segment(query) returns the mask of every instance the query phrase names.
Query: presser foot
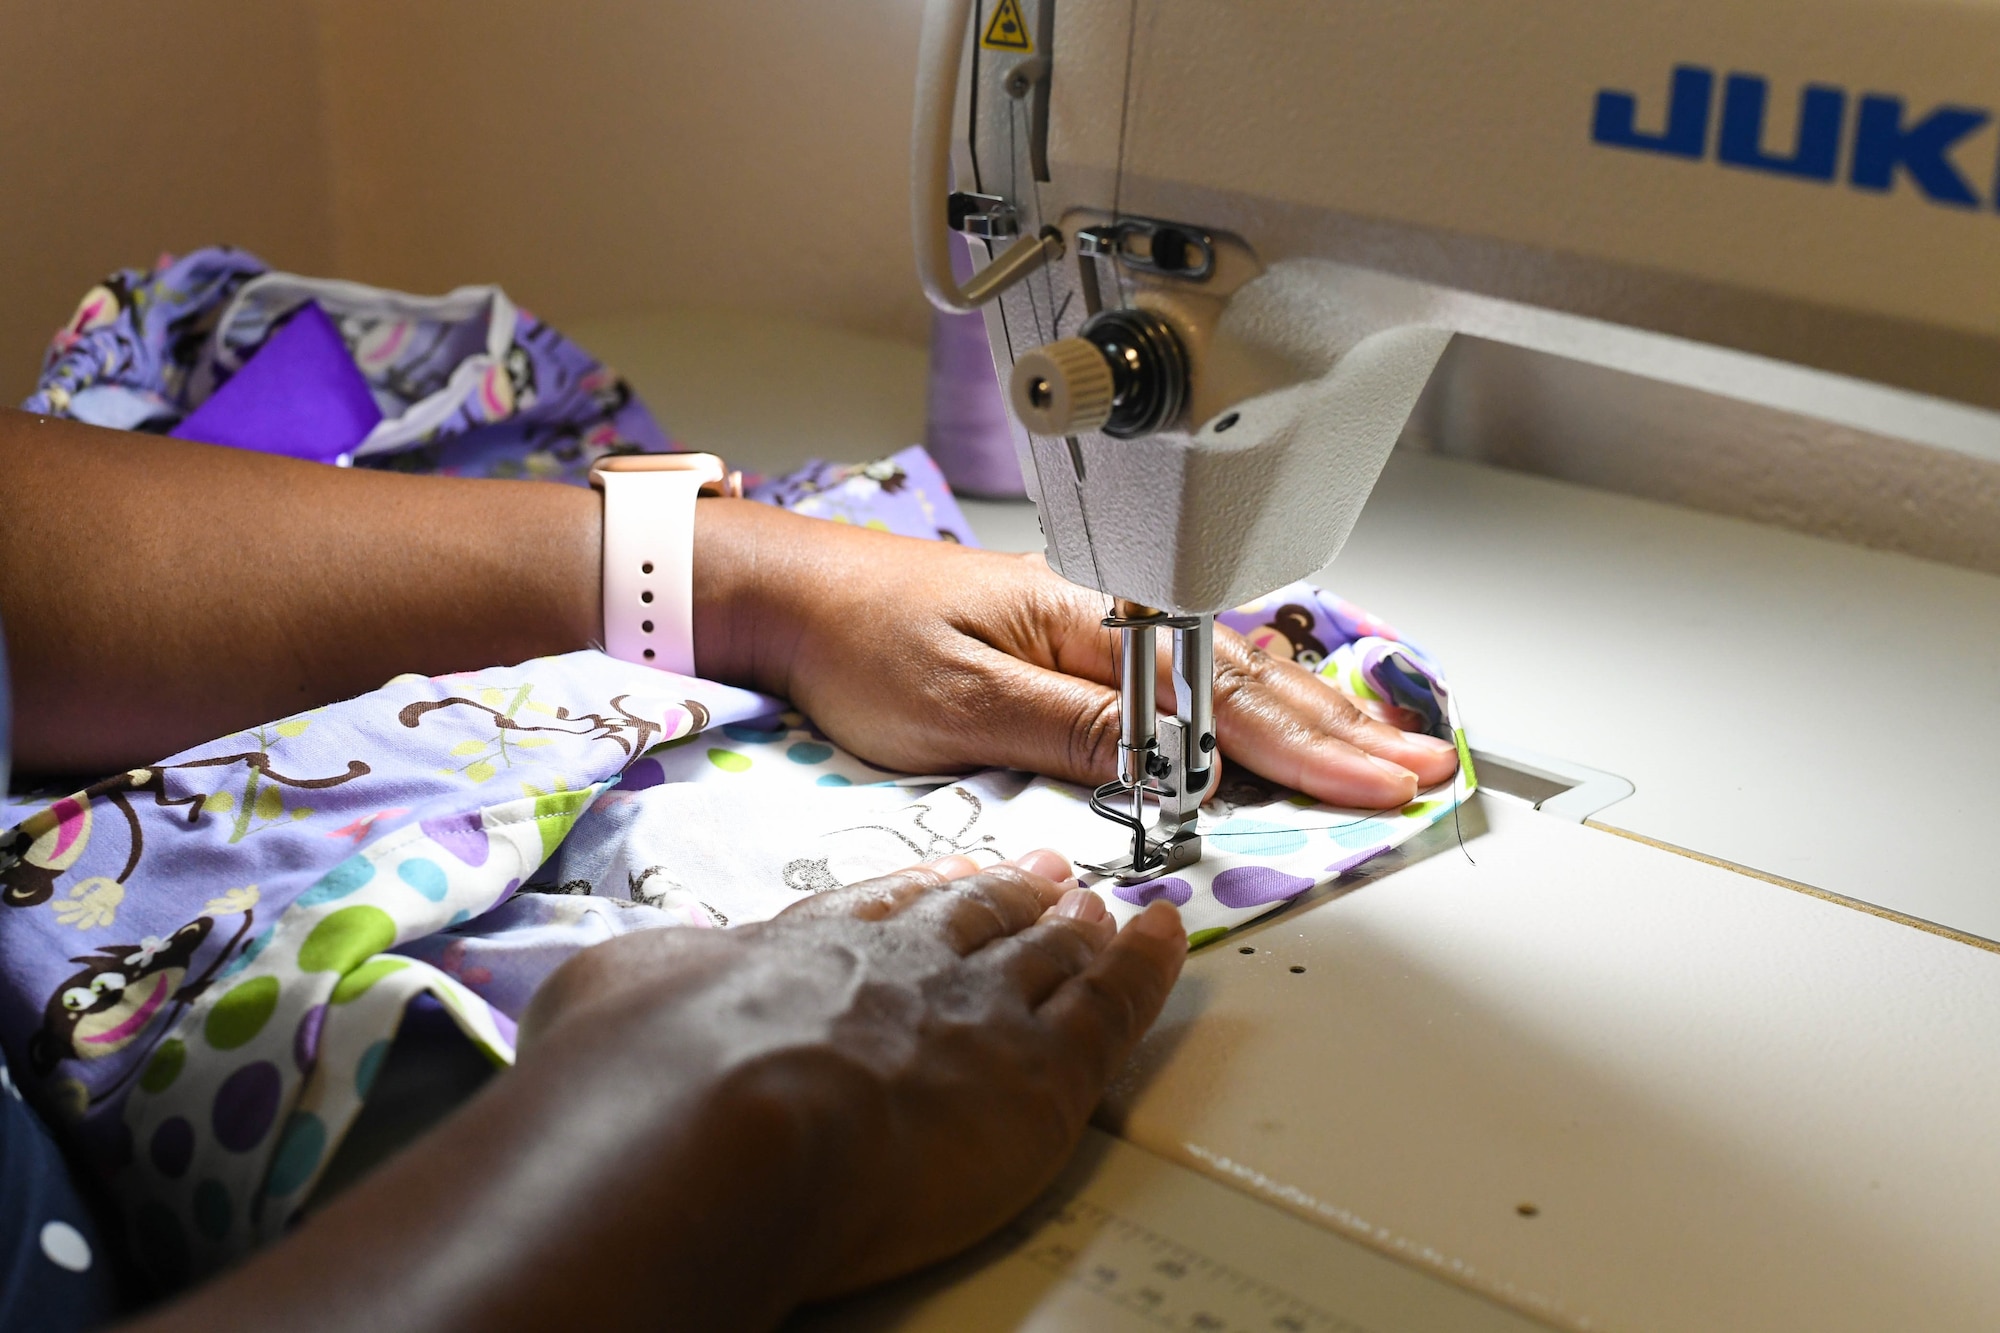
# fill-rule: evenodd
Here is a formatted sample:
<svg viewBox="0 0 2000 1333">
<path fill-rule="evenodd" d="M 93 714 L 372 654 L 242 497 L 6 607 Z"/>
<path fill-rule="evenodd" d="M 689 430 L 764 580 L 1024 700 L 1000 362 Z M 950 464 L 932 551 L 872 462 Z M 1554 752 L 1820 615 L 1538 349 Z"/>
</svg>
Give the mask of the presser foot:
<svg viewBox="0 0 2000 1333">
<path fill-rule="evenodd" d="M 1212 722 L 1213 620 L 1211 615 L 1172 615 L 1120 599 L 1102 624 L 1120 635 L 1120 733 L 1116 778 L 1093 791 L 1090 809 L 1129 831 L 1131 853 L 1120 861 L 1084 867 L 1126 885 L 1148 880 L 1197 863 L 1201 856 L 1201 839 L 1195 832 L 1200 806 L 1211 780 L 1216 742 Z M 1158 675 L 1157 632 L 1163 628 L 1172 634 L 1173 715 L 1161 716 L 1157 707 Z M 1147 823 L 1149 797 L 1155 807 L 1155 822 Z"/>
<path fill-rule="evenodd" d="M 1184 834 L 1161 842 L 1147 841 L 1143 861 L 1136 866 L 1130 855 L 1116 862 L 1099 864 L 1079 863 L 1081 868 L 1104 876 L 1121 885 L 1141 883 L 1197 863 L 1202 855 L 1200 835 Z"/>
<path fill-rule="evenodd" d="M 1169 792 L 1150 786 L 1138 786 L 1115 780 L 1096 789 L 1090 803 L 1096 813 L 1131 830 L 1132 852 L 1120 860 L 1103 863 L 1078 863 L 1081 868 L 1109 877 L 1121 885 L 1143 882 L 1196 863 L 1201 857 L 1201 837 L 1192 831 L 1192 817 L 1149 827 L 1143 822 L 1143 798 L 1148 794 L 1162 799 L 1163 809 L 1171 809 Z M 1115 804 L 1122 801 L 1132 807 L 1129 813 Z"/>
</svg>

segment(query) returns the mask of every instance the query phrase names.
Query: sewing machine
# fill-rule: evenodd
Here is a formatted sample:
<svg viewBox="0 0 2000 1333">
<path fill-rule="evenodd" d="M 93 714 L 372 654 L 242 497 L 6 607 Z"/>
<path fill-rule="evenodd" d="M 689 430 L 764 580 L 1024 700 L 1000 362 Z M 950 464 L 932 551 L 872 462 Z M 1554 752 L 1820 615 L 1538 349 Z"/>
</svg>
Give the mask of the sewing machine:
<svg viewBox="0 0 2000 1333">
<path fill-rule="evenodd" d="M 940 309 L 980 310 L 1027 441 L 1022 461 L 1052 566 L 1113 600 L 1106 624 L 1123 634 L 1121 771 L 1098 797 L 1136 836 L 1114 877 L 1144 879 L 1201 855 L 1194 817 L 1211 769 L 1211 615 L 1317 571 L 1340 552 L 1434 368 L 1461 334 L 1965 456 L 2000 461 L 2000 224 L 1994 163 L 2000 9 L 1941 3 L 1595 5 L 1574 0 L 1364 5 L 1303 0 L 934 0 L 924 28 L 912 162 L 920 277 Z M 1990 1258 L 2000 1160 L 1985 1144 L 2000 1112 L 2000 973 L 1979 833 L 1883 826 L 1871 843 L 1914 842 L 1912 886 L 1734 865 L 1724 821 L 1703 814 L 1674 845 L 1596 816 L 1634 788 L 1613 774 L 1499 754 L 1519 802 L 1483 797 L 1467 855 L 1434 840 L 1195 958 L 1166 1019 L 1109 1099 L 1103 1137 L 1020 1229 L 954 1270 L 840 1315 L 859 1325 L 1037 1327 L 1979 1327 L 2000 1301 Z M 1966 575 L 1906 625 L 1973 619 L 1974 690 L 1954 719 L 1976 738 L 1934 762 L 1989 797 L 1997 655 L 1999 597 L 1990 581 Z M 1842 562 L 1805 544 L 1781 557 L 1743 554 L 1742 599 L 1814 584 L 1802 561 Z M 1856 817 L 1776 795 L 1764 813 L 1808 839 L 1852 836 Z M 1174 709 L 1156 716 L 1152 665 L 1160 632 L 1173 636 Z M 948 230 L 974 238 L 975 277 L 952 279 Z M 1675 539 L 1755 546 L 1690 522 Z M 1871 780 L 1865 747 L 1848 767 L 1850 790 Z"/>
<path fill-rule="evenodd" d="M 1820 5 L 1609 10 L 1584 3 L 1347 7 L 1307 4 L 990 6 L 977 33 L 969 0 L 933 5 L 925 33 L 913 164 L 920 277 L 932 302 L 945 310 L 986 309 L 990 339 L 1031 443 L 1022 461 L 1057 571 L 1118 600 L 1108 623 L 1125 638 L 1120 778 L 1099 795 L 1133 824 L 1151 794 L 1159 820 L 1116 873 L 1143 879 L 1198 857 L 1193 813 L 1210 774 L 1211 615 L 1318 570 L 1338 553 L 1451 334 L 1470 333 L 1945 445 L 1995 439 L 2000 387 L 1989 278 L 1995 275 L 1991 113 L 1929 92 L 1981 88 L 1992 21 L 1957 7 L 1885 4 L 1841 10 L 1848 51 L 1871 53 L 1854 88 L 1698 63 L 1694 46 L 1767 70 L 1802 64 L 1782 39 L 1827 11 Z M 1154 719 L 1153 639 L 1162 628 L 1174 634 L 1175 715 Z M 984 241 L 990 263 L 962 290 L 947 263 L 948 225 Z"/>
</svg>

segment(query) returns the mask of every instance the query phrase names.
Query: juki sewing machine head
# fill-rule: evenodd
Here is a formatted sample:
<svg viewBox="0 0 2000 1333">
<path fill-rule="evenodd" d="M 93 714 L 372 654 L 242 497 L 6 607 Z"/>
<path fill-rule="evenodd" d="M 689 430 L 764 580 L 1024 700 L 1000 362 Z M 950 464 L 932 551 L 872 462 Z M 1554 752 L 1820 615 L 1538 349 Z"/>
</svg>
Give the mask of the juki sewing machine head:
<svg viewBox="0 0 2000 1333">
<path fill-rule="evenodd" d="M 1988 454 L 2000 432 L 2000 200 L 1995 199 L 2000 7 L 1936 0 L 1658 0 L 1616 5 L 1570 0 L 929 0 L 922 44 L 913 150 L 915 235 L 926 294 L 943 310 L 979 309 L 1028 441 L 1022 462 L 1055 570 L 1117 600 L 1106 623 L 1124 633 L 1120 777 L 1098 791 L 1098 809 L 1134 829 L 1133 856 L 1106 872 L 1144 879 L 1199 858 L 1194 816 L 1212 771 L 1212 615 L 1322 568 L 1340 549 L 1448 339 L 1463 331 L 1925 443 Z M 1155 636 L 1174 636 L 1174 716 L 1155 717 Z M 948 263 L 949 229 L 973 238 L 976 276 L 961 288 Z"/>
</svg>

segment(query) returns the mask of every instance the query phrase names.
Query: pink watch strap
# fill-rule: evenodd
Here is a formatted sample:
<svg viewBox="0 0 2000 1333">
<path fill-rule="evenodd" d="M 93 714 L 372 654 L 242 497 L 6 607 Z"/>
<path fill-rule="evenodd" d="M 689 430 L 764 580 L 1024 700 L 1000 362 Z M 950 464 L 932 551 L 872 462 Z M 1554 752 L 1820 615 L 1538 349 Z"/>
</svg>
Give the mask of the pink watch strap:
<svg viewBox="0 0 2000 1333">
<path fill-rule="evenodd" d="M 597 478 L 604 491 L 602 590 L 605 646 L 610 656 L 686 675 L 695 675 L 692 611 L 693 530 L 698 492 L 708 478 L 695 471 L 602 471 Z"/>
</svg>

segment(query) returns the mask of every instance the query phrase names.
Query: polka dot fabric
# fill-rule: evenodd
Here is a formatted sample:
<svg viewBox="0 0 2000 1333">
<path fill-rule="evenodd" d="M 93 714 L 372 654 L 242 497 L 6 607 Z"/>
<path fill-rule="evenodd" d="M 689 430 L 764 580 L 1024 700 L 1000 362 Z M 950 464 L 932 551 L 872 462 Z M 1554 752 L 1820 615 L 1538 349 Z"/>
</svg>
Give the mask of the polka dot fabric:
<svg viewBox="0 0 2000 1333">
<path fill-rule="evenodd" d="M 0 1328 L 66 1333 L 98 1326 L 114 1314 L 115 1289 L 112 1274 L 101 1258 L 95 1225 L 68 1177 L 62 1156 L 46 1127 L 24 1103 L 4 1061 L 0 1059 L 0 1179 L 6 1183 L 0 1194 Z"/>
<path fill-rule="evenodd" d="M 483 840 L 472 862 L 417 823 L 358 852 L 280 918 L 270 942 L 247 969 L 196 1001 L 175 1032 L 195 1053 L 133 1094 L 124 1115 L 136 1141 L 152 1145 L 127 1178 L 123 1193 L 154 1209 L 155 1223 L 141 1234 L 144 1264 L 171 1285 L 279 1232 L 317 1179 L 329 1147 L 360 1110 L 376 1067 L 410 1000 L 425 992 L 435 997 L 469 1038 L 499 1064 L 512 1062 L 514 1025 L 455 980 L 427 964 L 389 953 L 400 941 L 434 934 L 458 913 L 481 915 L 519 885 L 543 861 L 543 798 L 530 797 L 481 810 Z"/>
<path fill-rule="evenodd" d="M 548 857 L 584 810 L 648 749 L 777 711 L 774 700 L 584 652 L 437 680 L 409 676 L 355 699 L 242 733 L 43 804 L 0 840 L 0 1038 L 26 1092 L 117 1204 L 142 1271 L 165 1291 L 212 1271 L 283 1231 L 365 1101 L 375 1071 L 411 1000 L 430 995 L 495 1062 L 512 1060 L 514 1023 L 452 971 L 397 950 L 502 907 Z"/>
</svg>

